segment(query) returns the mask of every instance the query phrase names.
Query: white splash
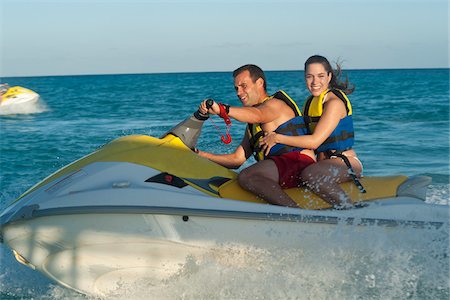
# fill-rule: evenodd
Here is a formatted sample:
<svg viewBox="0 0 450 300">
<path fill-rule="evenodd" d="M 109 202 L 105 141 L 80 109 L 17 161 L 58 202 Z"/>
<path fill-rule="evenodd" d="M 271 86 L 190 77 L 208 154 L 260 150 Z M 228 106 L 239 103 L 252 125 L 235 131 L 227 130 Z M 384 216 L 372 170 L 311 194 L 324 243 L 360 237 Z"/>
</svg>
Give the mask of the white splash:
<svg viewBox="0 0 450 300">
<path fill-rule="evenodd" d="M 128 282 L 118 286 L 116 290 L 104 299 L 336 299 L 391 299 L 400 298 L 421 299 L 425 296 L 436 299 L 448 298 L 449 293 L 447 248 L 448 240 L 448 232 L 431 231 L 423 235 L 406 228 L 398 237 L 406 236 L 412 246 L 406 247 L 390 239 L 386 239 L 382 230 L 374 229 L 370 236 L 359 234 L 357 229 L 352 235 L 347 235 L 338 228 L 332 236 L 315 237 L 319 242 L 310 244 L 306 239 L 303 247 L 296 249 L 281 249 L 275 245 L 271 249 L 240 245 L 222 245 L 201 256 L 188 256 L 177 274 L 165 280 L 156 282 L 150 278 L 142 278 L 132 283 Z M 434 239 L 427 239 L 427 243 L 421 243 L 429 234 L 434 235 Z"/>
<path fill-rule="evenodd" d="M 32 114 L 41 113 L 49 110 L 49 109 L 45 102 L 40 98 L 38 101 L 34 102 L 19 103 L 12 105 L 8 105 L 0 106 L 0 115 L 6 115 L 27 114 Z"/>
</svg>

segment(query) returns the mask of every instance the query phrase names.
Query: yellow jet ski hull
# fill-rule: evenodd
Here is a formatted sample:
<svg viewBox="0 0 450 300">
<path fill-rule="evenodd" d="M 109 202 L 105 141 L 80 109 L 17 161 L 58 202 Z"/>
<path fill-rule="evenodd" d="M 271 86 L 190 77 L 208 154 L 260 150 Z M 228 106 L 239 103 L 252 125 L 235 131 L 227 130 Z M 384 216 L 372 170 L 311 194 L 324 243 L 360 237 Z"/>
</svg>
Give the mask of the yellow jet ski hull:
<svg viewBox="0 0 450 300">
<path fill-rule="evenodd" d="M 265 203 L 263 199 L 241 188 L 237 181 L 237 173 L 199 156 L 185 145 L 178 137 L 170 134 L 161 139 L 143 135 L 133 135 L 119 138 L 106 145 L 97 151 L 73 163 L 56 173 L 50 176 L 45 180 L 25 193 L 22 197 L 33 190 L 65 174 L 76 171 L 93 162 L 127 162 L 150 167 L 181 179 L 187 184 L 208 194 L 217 197 L 250 202 Z M 395 197 L 399 186 L 407 180 L 407 176 L 399 175 L 398 176 L 368 177 L 361 178 L 361 182 L 368 193 L 361 193 L 353 182 L 342 183 L 342 187 L 351 198 L 355 202 L 376 200 Z M 286 189 L 287 194 L 303 209 L 326 209 L 332 206 L 304 187 Z"/>
</svg>

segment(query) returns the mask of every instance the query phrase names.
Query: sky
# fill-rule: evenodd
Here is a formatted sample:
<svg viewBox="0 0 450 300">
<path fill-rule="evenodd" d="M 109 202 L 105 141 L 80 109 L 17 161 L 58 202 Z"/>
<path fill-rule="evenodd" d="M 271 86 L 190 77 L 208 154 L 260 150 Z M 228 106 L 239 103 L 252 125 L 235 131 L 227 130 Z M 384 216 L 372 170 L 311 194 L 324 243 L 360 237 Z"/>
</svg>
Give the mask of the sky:
<svg viewBox="0 0 450 300">
<path fill-rule="evenodd" d="M 264 70 L 302 70 L 304 61 L 313 54 L 321 54 L 333 62 L 340 61 L 345 69 L 426 68 L 449 68 L 449 0 L 215 0 L 47 0 L 0 0 L 0 77 L 27 76 L 150 73 L 230 71 L 246 63 L 258 64 Z"/>
</svg>

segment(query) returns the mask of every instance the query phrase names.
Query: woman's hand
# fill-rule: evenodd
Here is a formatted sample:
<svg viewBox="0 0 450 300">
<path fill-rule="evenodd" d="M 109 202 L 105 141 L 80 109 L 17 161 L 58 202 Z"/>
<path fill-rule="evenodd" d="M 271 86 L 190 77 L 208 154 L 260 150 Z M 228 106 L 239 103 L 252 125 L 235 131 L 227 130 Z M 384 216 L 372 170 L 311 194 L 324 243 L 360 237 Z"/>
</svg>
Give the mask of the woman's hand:
<svg viewBox="0 0 450 300">
<path fill-rule="evenodd" d="M 268 134 L 266 131 L 265 135 L 260 142 L 260 146 L 263 150 L 265 155 L 267 156 L 269 153 L 271 148 L 276 144 L 277 144 L 277 133 L 273 132 L 269 132 Z"/>
</svg>

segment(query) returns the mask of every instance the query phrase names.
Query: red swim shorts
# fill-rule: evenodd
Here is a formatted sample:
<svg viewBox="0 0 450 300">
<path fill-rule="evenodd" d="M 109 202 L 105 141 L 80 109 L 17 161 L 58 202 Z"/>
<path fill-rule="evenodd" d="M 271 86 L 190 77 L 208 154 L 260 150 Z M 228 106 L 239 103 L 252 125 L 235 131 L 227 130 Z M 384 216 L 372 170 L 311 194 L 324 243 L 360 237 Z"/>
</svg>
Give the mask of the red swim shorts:
<svg viewBox="0 0 450 300">
<path fill-rule="evenodd" d="M 300 176 L 302 171 L 308 166 L 316 162 L 312 158 L 304 154 L 302 154 L 298 151 L 294 151 L 283 154 L 279 156 L 272 156 L 268 158 L 273 160 L 277 167 L 279 175 L 279 183 L 281 187 L 285 189 L 300 186 Z"/>
</svg>

